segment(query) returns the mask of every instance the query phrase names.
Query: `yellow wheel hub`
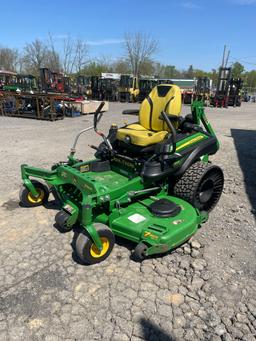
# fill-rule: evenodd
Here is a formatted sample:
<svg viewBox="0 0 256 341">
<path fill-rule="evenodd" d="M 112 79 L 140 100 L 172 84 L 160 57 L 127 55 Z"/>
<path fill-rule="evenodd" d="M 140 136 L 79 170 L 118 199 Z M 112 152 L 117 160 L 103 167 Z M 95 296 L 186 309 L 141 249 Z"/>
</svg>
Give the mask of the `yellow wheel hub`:
<svg viewBox="0 0 256 341">
<path fill-rule="evenodd" d="M 33 196 L 31 192 L 28 193 L 27 197 L 29 202 L 35 204 L 42 202 L 44 198 L 44 194 L 45 195 L 43 190 L 39 188 L 36 188 L 36 189 L 39 194 L 37 197 Z"/>
<path fill-rule="evenodd" d="M 92 257 L 97 258 L 99 258 L 105 255 L 108 250 L 110 245 L 109 240 L 105 237 L 100 237 L 100 239 L 102 243 L 102 249 L 101 251 L 97 248 L 95 244 L 92 244 L 90 249 L 90 253 Z"/>
</svg>

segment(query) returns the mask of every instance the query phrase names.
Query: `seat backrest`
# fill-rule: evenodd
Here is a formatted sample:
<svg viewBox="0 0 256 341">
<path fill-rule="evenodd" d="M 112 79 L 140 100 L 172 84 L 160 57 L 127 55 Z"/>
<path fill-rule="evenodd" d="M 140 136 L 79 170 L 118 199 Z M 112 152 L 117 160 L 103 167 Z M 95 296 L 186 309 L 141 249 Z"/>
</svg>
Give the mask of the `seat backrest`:
<svg viewBox="0 0 256 341">
<path fill-rule="evenodd" d="M 144 99 L 141 105 L 139 113 L 139 123 L 145 128 L 153 131 L 157 131 L 168 130 L 166 125 L 163 120 L 159 119 L 159 117 L 162 111 L 174 115 L 179 115 L 181 111 L 181 94 L 180 89 L 178 86 L 171 84 L 162 84 L 154 87 L 150 93 L 147 98 Z"/>
</svg>

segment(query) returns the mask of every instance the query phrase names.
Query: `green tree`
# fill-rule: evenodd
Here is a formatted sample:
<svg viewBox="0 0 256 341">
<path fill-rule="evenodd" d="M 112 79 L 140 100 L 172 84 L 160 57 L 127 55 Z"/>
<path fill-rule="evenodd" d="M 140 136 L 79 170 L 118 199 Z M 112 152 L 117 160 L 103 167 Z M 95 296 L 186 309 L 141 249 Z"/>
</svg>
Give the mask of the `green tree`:
<svg viewBox="0 0 256 341">
<path fill-rule="evenodd" d="M 84 67 L 80 73 L 89 76 L 101 76 L 101 73 L 108 72 L 109 70 L 109 65 L 104 64 L 106 63 L 98 62 L 91 62 L 85 67 Z"/>
<path fill-rule="evenodd" d="M 154 39 L 149 35 L 144 33 L 138 32 L 133 33 L 127 33 L 125 36 L 125 41 L 124 46 L 127 60 L 129 60 L 130 67 L 134 76 L 138 76 L 143 73 L 142 66 L 148 65 L 149 60 L 151 60 L 158 47 L 158 41 Z"/>
<path fill-rule="evenodd" d="M 177 78 L 177 71 L 175 66 L 173 65 L 166 65 L 164 71 L 164 78 Z"/>
<path fill-rule="evenodd" d="M 25 72 L 30 73 L 36 76 L 39 76 L 39 69 L 43 67 L 47 67 L 54 71 L 61 71 L 62 67 L 59 53 L 54 49 L 53 45 L 49 46 L 44 42 L 38 39 L 36 39 L 30 43 L 25 45 L 22 58 L 23 68 Z"/>
<path fill-rule="evenodd" d="M 6 70 L 12 71 L 16 71 L 18 63 L 19 63 L 19 54 L 17 50 L 4 47 L 0 47 L 0 69 L 2 68 Z"/>
<path fill-rule="evenodd" d="M 242 76 L 243 71 L 244 73 L 244 67 L 241 63 L 237 62 L 235 62 L 232 66 L 232 77 L 237 78 L 241 78 Z"/>
<path fill-rule="evenodd" d="M 24 66 L 25 71 L 34 75 L 39 75 L 39 68 L 46 67 L 47 67 L 49 54 L 49 50 L 46 44 L 42 41 L 38 39 L 36 39 L 30 43 L 26 44 L 24 48 L 23 60 Z"/>
<path fill-rule="evenodd" d="M 208 77 L 208 73 L 204 71 L 199 69 L 196 69 L 193 71 L 194 77 L 198 78 L 199 77 Z"/>
<path fill-rule="evenodd" d="M 147 59 L 141 63 L 140 68 L 140 73 L 141 75 L 152 76 L 154 75 L 154 63 L 149 59 Z"/>
<path fill-rule="evenodd" d="M 209 74 L 208 72 L 208 76 L 211 80 L 212 78 L 213 84 L 213 85 L 217 86 L 218 78 L 218 73 L 216 69 L 212 69 L 212 70 Z"/>
<path fill-rule="evenodd" d="M 117 61 L 113 63 L 112 67 L 113 67 L 114 72 L 122 74 L 127 74 L 131 73 L 131 68 L 130 70 L 129 62 L 125 59 L 121 59 L 117 60 Z"/>
<path fill-rule="evenodd" d="M 247 72 L 245 73 L 244 82 L 244 87 L 248 88 L 249 91 L 253 91 L 253 89 L 256 89 L 256 70 L 251 70 L 253 71 Z"/>
<path fill-rule="evenodd" d="M 164 76 L 165 65 L 164 65 L 159 62 L 154 62 L 154 76 L 158 78 L 163 78 Z"/>
<path fill-rule="evenodd" d="M 187 71 L 186 72 L 186 77 L 189 78 L 194 78 L 194 72 L 193 65 L 190 65 Z"/>
</svg>

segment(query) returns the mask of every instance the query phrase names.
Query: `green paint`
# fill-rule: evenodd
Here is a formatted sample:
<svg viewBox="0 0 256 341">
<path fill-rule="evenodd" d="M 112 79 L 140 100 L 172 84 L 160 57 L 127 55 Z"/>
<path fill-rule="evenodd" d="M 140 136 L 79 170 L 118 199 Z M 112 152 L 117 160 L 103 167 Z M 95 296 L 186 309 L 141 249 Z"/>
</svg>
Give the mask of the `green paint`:
<svg viewBox="0 0 256 341">
<path fill-rule="evenodd" d="M 71 215 L 67 221 L 68 227 L 78 223 L 85 229 L 98 249 L 102 250 L 102 244 L 99 235 L 94 226 L 94 222 L 100 222 L 109 226 L 116 235 L 137 243 L 142 241 L 148 245 L 147 255 L 165 252 L 178 246 L 188 239 L 195 233 L 202 223 L 207 220 L 207 214 L 198 211 L 188 203 L 178 198 L 168 196 L 168 190 L 167 179 L 163 179 L 161 183 L 154 184 L 146 183 L 136 173 L 129 163 L 124 160 L 123 165 L 118 158 L 110 161 L 111 170 L 100 172 L 90 172 L 90 164 L 97 160 L 83 161 L 78 161 L 75 156 L 75 151 L 71 150 L 66 163 L 59 163 L 54 165 L 51 170 L 46 170 L 29 166 L 24 164 L 21 167 L 21 173 L 24 184 L 34 196 L 38 194 L 29 177 L 43 179 L 56 192 L 61 201 L 63 209 Z M 182 208 L 181 212 L 174 217 L 160 218 L 152 215 L 148 205 L 161 198 L 165 198 L 174 202 Z M 202 102 L 194 101 L 192 105 L 192 114 L 197 125 L 202 124 L 209 135 L 215 136 L 213 129 L 205 116 Z M 177 143 L 176 149 L 177 153 L 197 145 L 210 137 L 206 133 L 196 132 Z M 179 167 L 187 156 L 174 163 L 175 168 Z M 208 154 L 201 157 L 202 162 L 208 162 Z"/>
</svg>

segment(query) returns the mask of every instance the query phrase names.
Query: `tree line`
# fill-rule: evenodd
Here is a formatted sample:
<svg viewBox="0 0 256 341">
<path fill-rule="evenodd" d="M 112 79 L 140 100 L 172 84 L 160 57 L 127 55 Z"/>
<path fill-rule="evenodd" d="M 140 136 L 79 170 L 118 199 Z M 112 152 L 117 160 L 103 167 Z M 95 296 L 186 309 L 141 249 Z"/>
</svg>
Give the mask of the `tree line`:
<svg viewBox="0 0 256 341">
<path fill-rule="evenodd" d="M 214 84 L 217 84 L 218 74 L 218 70 L 213 69 L 209 72 L 199 69 L 194 69 L 191 64 L 186 70 L 178 70 L 175 65 L 166 65 L 159 62 L 153 58 L 158 49 L 158 41 L 147 34 L 139 32 L 133 34 L 129 33 L 125 34 L 123 47 L 124 51 L 124 57 L 112 61 L 105 57 L 90 60 L 89 47 L 86 42 L 78 38 L 76 39 L 69 36 L 62 39 L 60 45 L 57 49 L 54 37 L 50 34 L 45 41 L 38 39 L 26 44 L 22 50 L 0 46 L 0 68 L 21 73 L 31 74 L 37 76 L 41 67 L 46 67 L 52 70 L 62 72 L 67 75 L 78 74 L 91 76 L 94 75 L 99 76 L 104 72 L 128 74 L 153 76 L 159 78 L 181 78 L 208 77 L 212 79 Z M 232 65 L 232 76 L 236 78 L 241 77 L 247 87 L 256 88 L 256 70 L 246 71 L 244 67 L 241 63 L 237 62 Z"/>
</svg>

